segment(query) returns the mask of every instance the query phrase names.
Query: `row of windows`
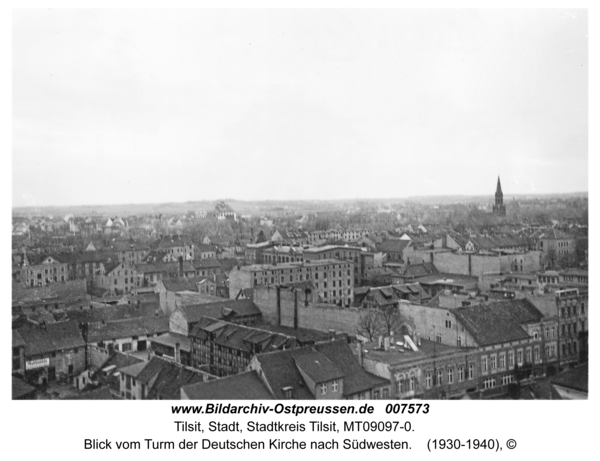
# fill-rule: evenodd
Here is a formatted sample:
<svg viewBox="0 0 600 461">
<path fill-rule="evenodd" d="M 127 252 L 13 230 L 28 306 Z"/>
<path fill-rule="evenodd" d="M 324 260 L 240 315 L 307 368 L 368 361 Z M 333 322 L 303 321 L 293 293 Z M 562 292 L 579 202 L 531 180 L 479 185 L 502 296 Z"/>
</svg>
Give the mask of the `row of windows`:
<svg viewBox="0 0 600 461">
<path fill-rule="evenodd" d="M 435 374 L 432 372 L 425 373 L 425 388 L 430 389 L 434 386 L 441 386 L 444 384 L 454 384 L 455 380 L 460 383 L 465 381 L 465 379 L 472 380 L 475 378 L 475 366 L 473 363 L 469 363 L 466 369 L 464 365 L 458 366 L 455 371 L 455 367 L 449 367 L 445 370 L 441 369 L 436 370 Z M 415 376 L 411 376 L 407 379 L 401 377 L 396 384 L 396 389 L 398 396 L 406 392 L 411 392 L 416 390 L 417 381 Z"/>
<path fill-rule="evenodd" d="M 578 343 L 575 341 L 568 341 L 570 342 L 561 344 L 561 352 L 563 356 L 577 354 L 578 352 Z"/>
<path fill-rule="evenodd" d="M 500 369 L 504 369 L 508 366 L 509 369 L 514 367 L 515 363 L 515 353 L 511 350 L 507 354 L 504 352 L 481 357 L 481 369 L 482 373 L 494 373 Z M 530 347 L 524 350 L 519 348 L 516 352 L 516 362 L 519 366 L 523 365 L 524 351 L 525 353 L 525 363 L 532 363 L 532 360 L 538 363 L 541 359 L 539 346 L 535 346 L 533 349 Z"/>
<path fill-rule="evenodd" d="M 573 306 L 569 306 L 561 308 L 561 317 L 565 317 L 575 315 L 577 315 L 577 307 L 578 306 L 574 305 Z M 585 303 L 581 303 L 580 308 L 580 315 L 584 315 L 586 310 L 585 307 Z"/>
<path fill-rule="evenodd" d="M 586 331 L 586 320 L 581 320 L 580 322 L 574 321 L 567 324 L 561 324 L 561 335 L 564 336 L 571 335 L 575 335 L 580 331 Z"/>
<path fill-rule="evenodd" d="M 380 398 L 385 400 L 389 398 L 389 391 L 387 388 L 383 388 L 380 393 L 380 390 L 374 390 L 373 393 L 373 399 L 376 400 L 380 399 Z"/>
</svg>

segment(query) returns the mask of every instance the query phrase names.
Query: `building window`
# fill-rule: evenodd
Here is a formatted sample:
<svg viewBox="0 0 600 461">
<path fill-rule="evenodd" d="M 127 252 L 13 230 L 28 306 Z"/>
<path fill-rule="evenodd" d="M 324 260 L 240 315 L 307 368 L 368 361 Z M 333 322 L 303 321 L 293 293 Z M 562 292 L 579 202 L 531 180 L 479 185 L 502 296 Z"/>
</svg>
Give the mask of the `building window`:
<svg viewBox="0 0 600 461">
<path fill-rule="evenodd" d="M 523 363 L 523 350 L 521 349 L 520 348 L 517 352 L 517 363 L 520 367 Z"/>
<path fill-rule="evenodd" d="M 332 392 L 337 392 L 338 390 L 338 381 L 336 380 L 335 379 L 332 383 Z"/>
<path fill-rule="evenodd" d="M 507 385 L 513 382 L 513 375 L 506 375 L 502 377 L 502 385 Z"/>
<path fill-rule="evenodd" d="M 409 389 L 410 391 L 414 391 L 415 389 L 415 377 L 413 376 L 411 376 L 409 380 Z"/>
<path fill-rule="evenodd" d="M 322 383 L 321 386 L 321 395 L 325 395 L 327 392 L 327 383 Z"/>
<path fill-rule="evenodd" d="M 457 336 L 456 340 L 457 342 L 457 347 L 462 347 L 462 340 L 461 336 Z"/>
<path fill-rule="evenodd" d="M 439 344 L 440 343 L 442 342 L 442 336 L 439 332 L 436 336 L 436 340 Z"/>
<path fill-rule="evenodd" d="M 405 391 L 404 378 L 400 378 L 397 382 L 397 394 L 400 395 L 404 393 Z"/>
<path fill-rule="evenodd" d="M 447 372 L 448 376 L 448 384 L 453 384 L 453 379 L 454 375 L 453 370 L 452 368 L 448 368 Z"/>
<path fill-rule="evenodd" d="M 506 366 L 506 357 L 505 353 L 501 353 L 500 355 L 499 353 L 499 368 L 504 369 Z"/>
<path fill-rule="evenodd" d="M 426 388 L 429 389 L 432 387 L 432 374 L 433 373 L 429 372 L 427 373 L 426 374 L 425 380 L 426 384 Z"/>
<path fill-rule="evenodd" d="M 437 386 L 441 386 L 443 383 L 443 371 L 441 370 L 437 370 L 436 383 Z"/>
<path fill-rule="evenodd" d="M 488 369 L 488 360 L 487 356 L 481 358 L 481 368 L 483 373 L 487 373 Z"/>
<path fill-rule="evenodd" d="M 468 379 L 470 380 L 474 379 L 474 365 L 473 363 L 469 363 L 468 366 Z"/>
<path fill-rule="evenodd" d="M 540 359 L 540 350 L 539 346 L 535 346 L 534 349 L 534 356 L 535 362 L 538 362 Z"/>
<path fill-rule="evenodd" d="M 494 388 L 496 384 L 496 380 L 494 378 L 491 378 L 484 380 L 484 389 L 489 389 Z"/>
<path fill-rule="evenodd" d="M 532 361 L 532 352 L 531 348 L 527 348 L 526 351 L 526 363 L 531 363 Z"/>
</svg>

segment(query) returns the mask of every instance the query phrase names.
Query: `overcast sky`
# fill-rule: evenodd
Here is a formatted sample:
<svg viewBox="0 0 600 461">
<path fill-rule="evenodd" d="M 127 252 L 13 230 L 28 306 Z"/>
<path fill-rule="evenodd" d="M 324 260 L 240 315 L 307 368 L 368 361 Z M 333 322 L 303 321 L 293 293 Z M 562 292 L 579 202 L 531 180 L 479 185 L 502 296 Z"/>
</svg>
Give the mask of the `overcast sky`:
<svg viewBox="0 0 600 461">
<path fill-rule="evenodd" d="M 499 174 L 506 194 L 588 191 L 587 17 L 584 10 L 16 10 L 13 17 L 13 206 L 167 202 L 225 198 L 250 199 L 317 199 L 402 197 L 418 195 L 493 194 Z"/>
</svg>

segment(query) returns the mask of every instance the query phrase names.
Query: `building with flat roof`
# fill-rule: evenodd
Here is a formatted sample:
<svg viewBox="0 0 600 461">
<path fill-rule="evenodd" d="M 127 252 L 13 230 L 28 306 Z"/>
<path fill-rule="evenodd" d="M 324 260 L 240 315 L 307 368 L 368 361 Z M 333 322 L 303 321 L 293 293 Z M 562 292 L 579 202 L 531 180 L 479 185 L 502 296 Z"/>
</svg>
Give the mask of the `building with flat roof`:
<svg viewBox="0 0 600 461">
<path fill-rule="evenodd" d="M 230 298 L 235 299 L 242 290 L 252 289 L 257 286 L 268 285 L 280 285 L 309 282 L 313 293 L 313 298 L 325 303 L 346 306 L 352 305 L 354 294 L 354 280 L 353 276 L 354 264 L 348 261 L 333 259 L 318 259 L 301 262 L 266 265 L 253 265 L 234 268 L 229 274 L 230 286 Z"/>
</svg>

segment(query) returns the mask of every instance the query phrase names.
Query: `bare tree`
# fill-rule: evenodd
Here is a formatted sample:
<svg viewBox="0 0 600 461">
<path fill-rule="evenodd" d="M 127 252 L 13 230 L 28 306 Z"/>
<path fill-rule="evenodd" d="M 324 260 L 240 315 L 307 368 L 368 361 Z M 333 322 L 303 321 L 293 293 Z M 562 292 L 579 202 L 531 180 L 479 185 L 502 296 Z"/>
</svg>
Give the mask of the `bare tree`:
<svg viewBox="0 0 600 461">
<path fill-rule="evenodd" d="M 392 332 L 399 332 L 402 324 L 402 319 L 400 315 L 396 306 L 386 306 L 378 311 L 377 320 L 378 325 L 380 330 L 384 334 L 391 335 Z"/>
<path fill-rule="evenodd" d="M 362 336 L 366 337 L 369 341 L 373 341 L 377 335 L 379 330 L 379 314 L 376 310 L 369 309 L 361 316 L 358 322 L 357 329 L 357 333 Z"/>
</svg>

